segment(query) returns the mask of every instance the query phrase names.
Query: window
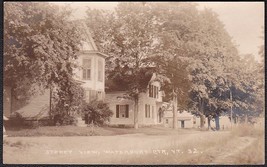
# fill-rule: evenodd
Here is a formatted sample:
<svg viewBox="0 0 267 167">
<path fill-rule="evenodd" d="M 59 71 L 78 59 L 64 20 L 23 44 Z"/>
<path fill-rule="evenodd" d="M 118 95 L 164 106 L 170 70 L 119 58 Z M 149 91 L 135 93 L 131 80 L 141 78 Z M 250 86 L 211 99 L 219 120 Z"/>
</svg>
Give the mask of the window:
<svg viewBox="0 0 267 167">
<path fill-rule="evenodd" d="M 82 76 L 83 80 L 90 80 L 91 78 L 91 59 L 83 59 L 83 75 Z"/>
<path fill-rule="evenodd" d="M 152 97 L 152 85 L 149 85 L 149 97 Z"/>
<path fill-rule="evenodd" d="M 129 105 L 116 105 L 116 118 L 129 118 Z"/>
<path fill-rule="evenodd" d="M 152 86 L 154 87 L 153 97 L 156 98 L 156 86 Z"/>
<path fill-rule="evenodd" d="M 158 90 L 159 90 L 157 86 L 151 85 L 149 85 L 149 97 L 156 98 L 158 98 Z"/>
<path fill-rule="evenodd" d="M 150 118 L 150 105 L 146 104 L 145 107 L 145 116 L 146 118 Z"/>
<path fill-rule="evenodd" d="M 168 119 L 166 119 L 166 124 L 168 124 Z"/>
<path fill-rule="evenodd" d="M 159 92 L 158 87 L 156 87 L 156 98 L 158 98 L 158 94 Z"/>
<path fill-rule="evenodd" d="M 98 81 L 102 82 L 103 80 L 103 63 L 100 59 L 98 62 Z"/>
</svg>

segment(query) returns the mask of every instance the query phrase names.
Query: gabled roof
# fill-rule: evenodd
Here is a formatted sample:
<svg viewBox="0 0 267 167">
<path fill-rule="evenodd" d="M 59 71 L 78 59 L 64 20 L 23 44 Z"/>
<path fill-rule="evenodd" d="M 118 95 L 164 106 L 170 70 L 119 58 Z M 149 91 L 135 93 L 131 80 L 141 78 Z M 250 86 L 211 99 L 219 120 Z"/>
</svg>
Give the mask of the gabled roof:
<svg viewBox="0 0 267 167">
<path fill-rule="evenodd" d="M 78 29 L 83 35 L 83 39 L 80 53 L 94 53 L 104 58 L 106 58 L 109 56 L 105 54 L 100 52 L 99 51 L 92 37 L 92 33 L 91 35 L 89 28 L 85 23 L 85 21 L 84 19 L 81 19 L 73 21 L 72 22 Z"/>
<path fill-rule="evenodd" d="M 132 81 L 132 76 L 127 74 L 130 70 L 128 67 L 127 69 L 121 68 L 120 69 L 119 67 L 114 69 L 114 74 L 112 75 L 112 79 L 107 79 L 105 83 L 106 91 L 107 92 L 122 91 L 126 91 L 130 89 L 130 85 L 133 84 L 129 81 Z M 140 84 L 145 85 L 143 86 L 148 86 L 150 82 L 151 82 L 155 79 L 156 75 L 154 71 L 150 67 L 146 67 L 141 69 L 141 73 L 140 78 L 141 76 Z M 122 71 L 125 70 L 125 72 Z"/>
<path fill-rule="evenodd" d="M 89 50 L 98 51 L 97 47 L 92 37 L 92 35 L 89 30 L 89 29 L 85 23 L 85 20 L 84 19 L 80 19 L 78 20 L 72 21 L 73 23 L 84 36 L 82 49 L 80 49 L 84 51 Z"/>
<path fill-rule="evenodd" d="M 83 21 L 81 22 L 82 24 L 82 28 L 84 31 L 84 33 L 87 37 L 87 41 L 92 47 L 94 51 L 98 51 L 97 47 L 92 37 L 92 35 L 89 30 L 89 29 Z"/>
</svg>

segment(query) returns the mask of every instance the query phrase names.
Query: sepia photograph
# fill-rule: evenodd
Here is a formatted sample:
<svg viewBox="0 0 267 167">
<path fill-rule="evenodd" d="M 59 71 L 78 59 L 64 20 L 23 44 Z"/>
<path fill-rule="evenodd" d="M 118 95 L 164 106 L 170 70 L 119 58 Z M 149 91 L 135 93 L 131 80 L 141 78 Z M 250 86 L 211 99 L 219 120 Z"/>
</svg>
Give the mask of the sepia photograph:
<svg viewBox="0 0 267 167">
<path fill-rule="evenodd" d="M 97 165 L 101 164 L 112 165 L 265 165 L 265 29 L 264 2 L 144 2 L 48 2 L 28 2 L 3 2 L 3 98 L 3 117 L 2 121 L 3 135 L 2 152 L 3 164 L 70 164 Z"/>
</svg>

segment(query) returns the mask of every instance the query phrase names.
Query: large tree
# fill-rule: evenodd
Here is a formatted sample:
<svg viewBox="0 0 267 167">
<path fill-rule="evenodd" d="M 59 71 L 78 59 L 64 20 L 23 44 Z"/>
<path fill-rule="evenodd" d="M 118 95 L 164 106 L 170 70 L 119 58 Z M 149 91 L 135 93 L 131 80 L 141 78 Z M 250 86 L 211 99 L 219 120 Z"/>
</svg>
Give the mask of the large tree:
<svg viewBox="0 0 267 167">
<path fill-rule="evenodd" d="M 264 85 L 264 71 L 265 53 L 264 35 L 263 26 L 262 28 L 262 36 L 259 37 L 262 39 L 262 43 L 259 48 L 259 53 L 260 59 L 257 65 L 257 70 L 255 72 L 256 76 L 257 74 L 256 80 L 257 78 L 257 84 L 256 82 L 257 88 L 257 100 L 256 104 L 258 105 L 258 109 L 264 114 L 264 94 L 265 90 Z"/>
<path fill-rule="evenodd" d="M 145 92 L 147 89 L 146 77 L 146 71 L 143 69 L 151 69 L 151 63 L 147 61 L 147 57 L 152 49 L 154 36 L 153 35 L 153 16 L 149 12 L 149 7 L 141 3 L 119 3 L 114 13 L 108 13 L 104 11 L 88 9 L 87 14 L 88 25 L 91 29 L 94 35 L 94 37 L 101 51 L 110 55 L 110 56 L 107 60 L 106 68 L 107 79 L 112 80 L 122 74 L 121 71 L 126 71 L 126 75 L 123 79 L 125 83 L 128 82 L 127 89 L 128 95 L 135 101 L 134 122 L 134 127 L 138 129 L 138 106 L 140 93 Z"/>
<path fill-rule="evenodd" d="M 165 93 L 165 97 L 164 100 L 170 101 L 173 105 L 173 128 L 177 128 L 177 107 L 179 107 L 179 110 L 188 110 L 189 92 L 191 85 L 188 69 L 190 63 L 187 55 L 188 53 L 183 46 L 182 34 L 185 33 L 184 31 L 189 18 L 192 19 L 196 11 L 193 4 L 176 3 L 174 4 L 169 3 L 157 4 L 150 3 L 149 5 L 152 13 L 155 19 L 156 27 L 158 27 L 154 30 L 156 33 L 155 47 L 154 48 L 150 59 L 157 67 L 157 72 L 166 77 L 162 82 L 162 89 Z"/>
<path fill-rule="evenodd" d="M 68 20 L 71 13 L 70 9 L 66 7 L 59 7 L 49 3 L 17 2 L 8 2 L 4 4 L 4 85 L 11 87 L 13 95 L 17 97 L 20 96 L 26 99 L 34 94 L 39 93 L 46 89 L 51 88 L 57 89 L 58 103 L 61 109 L 57 108 L 57 111 L 66 112 L 71 109 L 75 102 L 73 100 L 77 99 L 80 95 L 77 95 L 77 89 L 80 89 L 72 77 L 73 64 L 73 60 L 77 58 L 77 54 L 81 41 L 80 34 L 77 28 Z"/>
<path fill-rule="evenodd" d="M 253 75 L 254 71 L 242 69 L 244 62 L 239 55 L 235 45 L 219 19 L 216 13 L 209 9 L 205 9 L 201 11 L 197 10 L 196 5 L 191 3 L 165 3 L 161 4 L 151 4 L 155 10 L 153 10 L 153 15 L 157 17 L 158 27 L 159 40 L 157 49 L 161 58 L 165 57 L 165 63 L 172 57 L 177 57 L 181 61 L 171 61 L 169 65 L 169 70 L 173 63 L 178 67 L 188 63 L 188 68 L 183 68 L 179 70 L 179 75 L 186 73 L 183 69 L 186 69 L 189 73 L 189 78 L 192 78 L 192 82 L 190 94 L 190 106 L 193 111 L 201 117 L 201 126 L 204 126 L 204 117 L 212 118 L 217 118 L 222 114 L 230 110 L 231 106 L 241 109 L 241 106 L 250 106 L 250 108 L 254 106 L 253 102 L 255 99 L 256 92 L 252 89 L 253 85 L 250 81 L 254 78 L 247 79 L 249 75 Z M 183 87 L 183 83 L 177 83 L 176 88 Z M 240 97 L 242 93 L 243 91 L 243 98 Z M 155 59 L 159 62 L 160 58 Z M 245 113 L 244 108 L 241 112 Z M 175 78 L 180 79 L 177 75 Z M 181 79 L 186 78 L 181 76 Z"/>
<path fill-rule="evenodd" d="M 153 13 L 158 18 L 159 26 L 160 27 L 158 32 L 159 36 L 158 52 L 161 56 L 171 60 L 169 66 L 170 68 L 175 63 L 176 68 L 181 67 L 176 73 L 175 79 L 180 80 L 186 79 L 188 83 L 184 82 L 173 84 L 178 88 L 186 93 L 186 86 L 190 87 L 190 105 L 191 110 L 195 110 L 201 117 L 202 122 L 201 126 L 203 126 L 205 116 L 214 115 L 223 111 L 225 111 L 225 98 L 221 98 L 221 94 L 215 92 L 220 86 L 219 82 L 225 66 L 221 66 L 222 62 L 230 57 L 227 55 L 235 56 L 235 50 L 230 37 L 225 30 L 222 23 L 219 20 L 214 12 L 208 9 L 201 11 L 197 10 L 195 3 L 164 3 L 162 4 L 150 4 L 154 8 Z M 183 99 L 187 99 L 182 96 L 182 92 L 177 93 Z M 212 104 L 216 104 L 212 110 L 210 110 Z M 188 81 L 190 78 L 192 85 Z M 187 76 L 182 76 L 182 74 L 189 75 Z M 158 57 L 157 60 L 161 60 Z M 180 61 L 175 61 L 176 59 Z"/>
<path fill-rule="evenodd" d="M 122 3 L 118 5 L 115 13 L 109 13 L 104 11 L 94 10 L 88 10 L 88 24 L 95 34 L 95 38 L 103 52 L 109 53 L 111 56 L 107 62 L 107 77 L 111 78 L 115 76 L 126 79 L 120 79 L 132 84 L 127 88 L 136 100 L 138 106 L 138 94 L 147 89 L 139 82 L 142 75 L 139 69 L 150 66 L 158 66 L 155 69 L 169 79 L 170 83 L 166 88 L 166 93 L 172 97 L 178 94 L 178 105 L 185 106 L 180 104 L 189 104 L 188 108 L 201 117 L 201 126 L 204 126 L 204 118 L 218 118 L 221 114 L 230 110 L 230 107 L 252 106 L 255 92 L 248 87 L 254 87 L 249 78 L 245 79 L 248 73 L 253 74 L 252 70 L 247 73 L 243 71 L 241 58 L 230 36 L 225 29 L 223 24 L 219 19 L 216 13 L 210 9 L 198 10 L 195 3 Z M 231 100 L 230 91 L 233 95 Z M 189 95 L 187 89 L 190 88 Z M 247 98 L 242 98 L 243 94 Z"/>
<path fill-rule="evenodd" d="M 235 76 L 239 79 L 233 83 L 231 89 L 233 93 L 233 99 L 234 115 L 243 118 L 247 123 L 247 119 L 249 116 L 249 121 L 252 121 L 252 118 L 258 116 L 262 113 L 263 109 L 263 99 L 264 99 L 263 95 L 264 89 L 262 85 L 263 72 L 260 72 L 260 63 L 255 60 L 254 55 L 248 55 L 250 54 L 246 55 L 241 59 L 240 60 L 240 64 L 238 68 L 239 74 L 239 76 Z"/>
</svg>

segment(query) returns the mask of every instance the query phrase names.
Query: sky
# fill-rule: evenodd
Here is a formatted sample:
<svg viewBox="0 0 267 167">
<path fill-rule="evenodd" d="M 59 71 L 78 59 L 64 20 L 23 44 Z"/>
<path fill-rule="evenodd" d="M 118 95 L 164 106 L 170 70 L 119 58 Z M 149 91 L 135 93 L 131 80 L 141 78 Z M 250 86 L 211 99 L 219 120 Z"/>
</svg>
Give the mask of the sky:
<svg viewBox="0 0 267 167">
<path fill-rule="evenodd" d="M 259 46 L 265 42 L 259 36 L 263 36 L 264 30 L 263 32 L 264 22 L 264 2 L 196 2 L 199 4 L 198 7 L 199 10 L 203 10 L 205 7 L 210 8 L 217 13 L 219 18 L 223 23 L 227 31 L 233 39 L 234 43 L 238 46 L 239 54 L 253 54 L 257 60 L 259 60 L 259 54 L 258 56 Z M 85 12 L 88 7 L 99 9 L 109 10 L 113 10 L 119 2 L 67 2 L 75 9 L 74 16 L 77 18 L 83 18 L 86 16 Z"/>
<path fill-rule="evenodd" d="M 264 2 L 233 2 L 229 3 L 209 2 L 199 3 L 199 9 L 203 9 L 206 7 L 210 8 L 217 13 L 219 18 L 224 24 L 225 28 L 238 46 L 239 54 L 253 54 L 258 61 L 259 57 L 258 55 L 259 47 L 265 42 L 259 37 L 263 35 L 264 31 Z"/>
</svg>

